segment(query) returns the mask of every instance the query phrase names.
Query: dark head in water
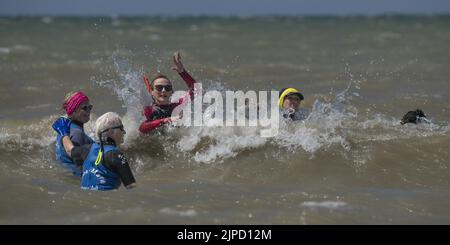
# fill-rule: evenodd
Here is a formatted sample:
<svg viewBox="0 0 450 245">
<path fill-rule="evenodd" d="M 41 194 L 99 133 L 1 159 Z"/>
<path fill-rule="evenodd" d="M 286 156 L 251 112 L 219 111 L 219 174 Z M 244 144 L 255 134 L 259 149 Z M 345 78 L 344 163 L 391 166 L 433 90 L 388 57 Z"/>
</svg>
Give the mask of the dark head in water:
<svg viewBox="0 0 450 245">
<path fill-rule="evenodd" d="M 419 109 L 414 110 L 416 111 L 408 111 L 403 117 L 400 123 L 403 125 L 407 123 L 412 123 L 416 124 L 422 121 L 428 121 L 425 119 L 426 117 L 423 111 Z"/>
</svg>

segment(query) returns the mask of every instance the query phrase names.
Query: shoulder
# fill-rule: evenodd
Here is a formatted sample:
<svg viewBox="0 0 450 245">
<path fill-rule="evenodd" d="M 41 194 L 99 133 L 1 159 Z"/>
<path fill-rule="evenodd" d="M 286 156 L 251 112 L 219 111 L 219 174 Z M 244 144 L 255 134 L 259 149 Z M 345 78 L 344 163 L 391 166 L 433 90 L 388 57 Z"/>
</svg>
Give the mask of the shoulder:
<svg viewBox="0 0 450 245">
<path fill-rule="evenodd" d="M 73 143 L 78 146 L 83 145 L 85 136 L 85 134 L 83 130 L 79 128 L 75 127 L 74 127 L 70 129 L 70 138 Z"/>
<path fill-rule="evenodd" d="M 113 165 L 120 164 L 126 164 L 128 163 L 128 159 L 124 153 L 122 151 L 118 150 L 115 150 L 107 152 L 105 156 L 107 161 Z"/>
<path fill-rule="evenodd" d="M 75 126 L 71 125 L 70 130 L 71 135 L 73 133 L 83 133 L 83 129 L 78 126 Z"/>
</svg>

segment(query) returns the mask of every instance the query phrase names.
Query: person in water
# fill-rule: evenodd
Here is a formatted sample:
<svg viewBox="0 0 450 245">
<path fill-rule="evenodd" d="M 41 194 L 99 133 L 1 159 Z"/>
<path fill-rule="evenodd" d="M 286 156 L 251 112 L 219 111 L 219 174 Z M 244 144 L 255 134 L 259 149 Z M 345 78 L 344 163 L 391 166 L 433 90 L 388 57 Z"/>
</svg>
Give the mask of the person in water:
<svg viewBox="0 0 450 245">
<path fill-rule="evenodd" d="M 96 127 L 95 131 L 99 141 L 88 145 L 79 146 L 75 146 L 72 142 L 69 137 L 70 126 L 73 122 L 65 118 L 60 118 L 54 124 L 54 129 L 61 135 L 64 146 L 68 149 L 75 164 L 83 168 L 81 183 L 81 188 L 91 190 L 109 190 L 118 189 L 122 183 L 128 189 L 132 188 L 136 186 L 136 182 L 129 165 L 127 158 L 118 148 L 123 142 L 125 133 L 124 127 L 120 118 L 116 113 L 108 112 L 98 118 L 96 122 Z"/>
<path fill-rule="evenodd" d="M 409 123 L 417 124 L 420 123 L 424 122 L 426 123 L 430 123 L 425 114 L 422 110 L 418 109 L 414 110 L 416 111 L 408 111 L 403 117 L 400 123 L 403 125 Z"/>
<path fill-rule="evenodd" d="M 70 127 L 68 132 L 68 136 L 75 146 L 79 146 L 91 144 L 95 142 L 85 133 L 83 125 L 90 120 L 90 113 L 93 107 L 90 103 L 89 99 L 82 91 L 78 91 L 67 94 L 64 102 L 62 107 L 66 112 L 68 118 L 71 122 Z M 64 148 L 62 140 L 61 134 L 58 134 L 56 140 L 56 158 L 60 164 L 72 171 L 73 174 L 77 176 L 81 176 L 81 169 L 74 164 L 68 153 L 69 153 L 68 149 Z"/>
<path fill-rule="evenodd" d="M 149 133 L 160 126 L 171 122 L 178 119 L 180 117 L 172 117 L 172 113 L 175 108 L 183 103 L 186 99 L 186 97 L 182 97 L 175 103 L 171 103 L 170 99 L 173 92 L 172 82 L 164 75 L 159 74 L 150 81 L 145 75 L 144 78 L 144 83 L 148 92 L 150 93 L 153 99 L 153 104 L 149 106 L 145 106 L 143 113 L 146 119 L 139 127 L 139 131 L 144 134 Z M 173 61 L 175 65 L 173 69 L 178 73 L 188 86 L 188 93 L 191 99 L 193 99 L 194 87 L 195 80 L 193 79 L 185 69 L 181 61 L 181 57 L 179 53 L 173 55 Z"/>
<path fill-rule="evenodd" d="M 293 88 L 284 88 L 279 91 L 279 99 L 278 103 L 282 117 L 288 119 L 296 121 L 297 120 L 301 120 L 305 118 L 300 111 L 300 105 L 302 100 L 304 100 L 304 97 L 297 89 Z"/>
</svg>

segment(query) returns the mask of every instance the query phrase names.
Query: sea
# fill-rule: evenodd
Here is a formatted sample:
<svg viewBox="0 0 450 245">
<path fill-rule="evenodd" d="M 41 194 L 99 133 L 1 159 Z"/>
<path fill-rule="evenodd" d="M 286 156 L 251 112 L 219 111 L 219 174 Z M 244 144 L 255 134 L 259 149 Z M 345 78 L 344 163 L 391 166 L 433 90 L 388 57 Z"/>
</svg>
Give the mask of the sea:
<svg viewBox="0 0 450 245">
<path fill-rule="evenodd" d="M 236 17 L 192 16 L 131 17 L 113 16 L 72 17 L 35 16 L 31 17 L 0 17 L 0 224 L 210 224 L 276 225 L 351 224 L 450 224 L 450 15 L 381 15 L 377 16 L 274 16 Z M 203 86 L 203 91 L 278 91 L 285 87 L 298 88 L 304 96 L 301 106 L 308 116 L 302 121 L 280 120 L 278 133 L 272 137 L 261 137 L 261 126 L 165 126 L 148 135 L 139 134 L 138 127 L 144 120 L 141 109 L 153 102 L 142 81 L 143 75 L 166 74 L 173 82 L 175 90 L 183 91 L 188 88 L 173 69 L 172 54 L 180 52 L 185 69 Z M 66 114 L 61 108 L 66 93 L 77 90 L 85 92 L 94 106 L 88 123 L 84 125 L 87 134 L 94 137 L 95 121 L 102 114 L 112 111 L 121 115 L 126 131 L 125 141 L 121 148 L 128 158 L 137 182 L 137 188 L 103 192 L 81 190 L 80 181 L 55 160 L 55 133 L 51 126 L 54 120 Z M 400 125 L 400 120 L 407 111 L 422 109 L 428 118 L 428 123 Z"/>
</svg>

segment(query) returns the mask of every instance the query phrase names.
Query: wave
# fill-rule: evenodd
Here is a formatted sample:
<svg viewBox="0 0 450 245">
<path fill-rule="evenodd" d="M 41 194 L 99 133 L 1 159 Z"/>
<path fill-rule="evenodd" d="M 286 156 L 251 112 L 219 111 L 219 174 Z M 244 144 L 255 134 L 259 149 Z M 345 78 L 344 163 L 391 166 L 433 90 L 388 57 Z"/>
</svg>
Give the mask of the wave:
<svg viewBox="0 0 450 245">
<path fill-rule="evenodd" d="M 34 48 L 28 45 L 16 44 L 16 45 L 9 47 L 0 47 L 0 54 L 5 54 L 5 55 L 13 53 L 30 53 L 35 50 L 34 49 Z"/>
</svg>

